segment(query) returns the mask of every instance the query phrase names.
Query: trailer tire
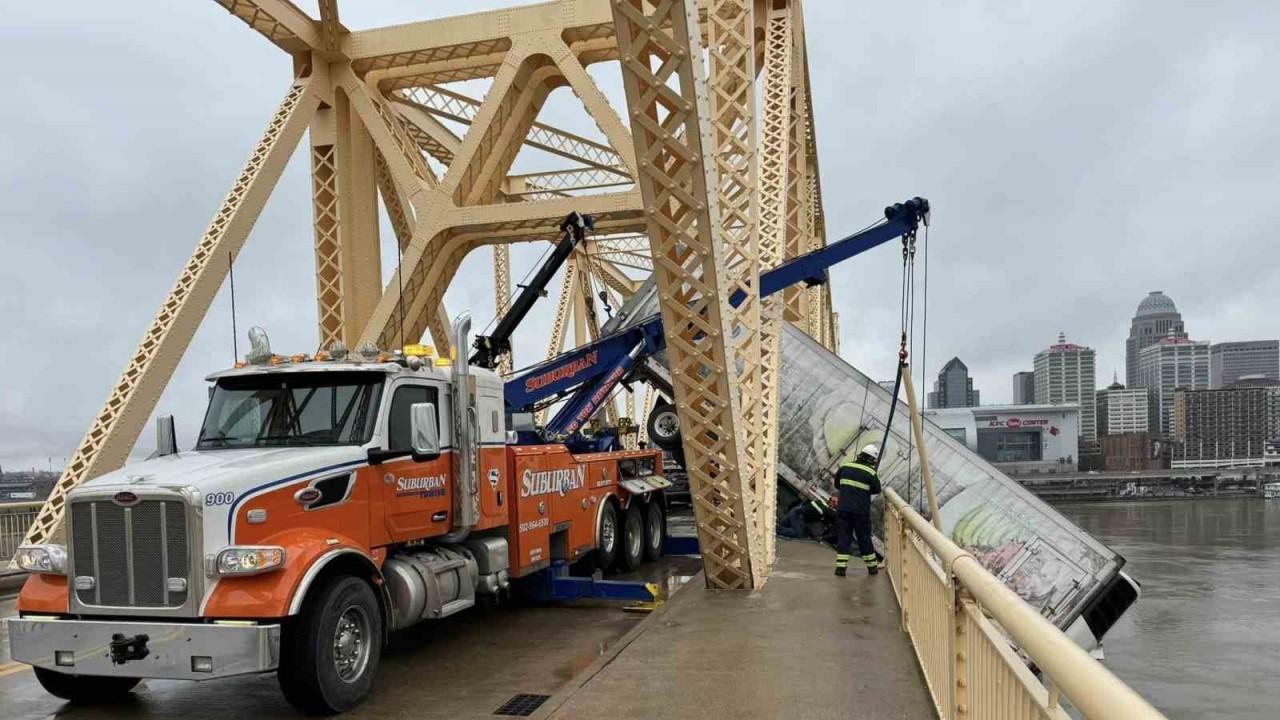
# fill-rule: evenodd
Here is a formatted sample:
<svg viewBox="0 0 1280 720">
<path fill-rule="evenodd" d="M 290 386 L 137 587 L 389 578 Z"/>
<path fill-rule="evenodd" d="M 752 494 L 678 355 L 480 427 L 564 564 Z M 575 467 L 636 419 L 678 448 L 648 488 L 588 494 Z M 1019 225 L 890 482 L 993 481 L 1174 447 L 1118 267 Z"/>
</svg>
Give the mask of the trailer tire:
<svg viewBox="0 0 1280 720">
<path fill-rule="evenodd" d="M 368 581 L 349 575 L 339 575 L 308 595 L 300 615 L 287 624 L 281 646 L 281 660 L 277 674 L 280 687 L 287 700 L 303 712 L 315 714 L 336 714 L 356 707 L 366 698 L 372 688 L 384 638 L 379 601 Z"/>
<path fill-rule="evenodd" d="M 644 514 L 638 497 L 632 497 L 627 509 L 623 512 L 621 539 L 617 562 L 618 569 L 624 572 L 638 570 L 643 561 L 645 554 L 645 529 Z"/>
<path fill-rule="evenodd" d="M 80 675 L 67 674 L 35 666 L 33 670 L 39 684 L 52 695 L 77 704 L 101 704 L 119 700 L 127 696 L 140 681 L 140 678 Z"/>
<path fill-rule="evenodd" d="M 621 535 L 617 505 L 610 500 L 604 500 L 605 504 L 601 511 L 596 537 L 597 541 L 594 556 L 596 566 L 603 571 L 607 571 L 612 568 L 617 558 Z"/>
<path fill-rule="evenodd" d="M 647 422 L 648 437 L 658 448 L 674 453 L 682 447 L 682 440 L 678 414 L 674 405 L 666 402 L 658 402 L 654 406 L 649 415 Z"/>
<path fill-rule="evenodd" d="M 664 553 L 666 530 L 666 518 L 661 497 L 654 497 L 646 504 L 644 515 L 645 536 L 644 549 L 644 561 L 651 562 L 660 559 Z"/>
</svg>

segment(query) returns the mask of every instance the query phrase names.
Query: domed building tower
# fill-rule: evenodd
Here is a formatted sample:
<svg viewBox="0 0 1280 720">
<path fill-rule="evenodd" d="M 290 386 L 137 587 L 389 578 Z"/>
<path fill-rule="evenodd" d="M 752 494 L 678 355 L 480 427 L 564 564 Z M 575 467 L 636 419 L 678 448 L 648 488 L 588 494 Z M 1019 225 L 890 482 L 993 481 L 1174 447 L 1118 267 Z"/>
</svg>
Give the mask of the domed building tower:
<svg viewBox="0 0 1280 720">
<path fill-rule="evenodd" d="M 1152 291 L 1139 304 L 1131 325 L 1130 333 L 1126 343 L 1126 385 L 1131 388 L 1143 385 L 1139 376 L 1138 359 L 1140 350 L 1160 340 L 1170 336 L 1180 339 L 1187 339 L 1182 319 L 1173 301 L 1161 291 Z"/>
</svg>

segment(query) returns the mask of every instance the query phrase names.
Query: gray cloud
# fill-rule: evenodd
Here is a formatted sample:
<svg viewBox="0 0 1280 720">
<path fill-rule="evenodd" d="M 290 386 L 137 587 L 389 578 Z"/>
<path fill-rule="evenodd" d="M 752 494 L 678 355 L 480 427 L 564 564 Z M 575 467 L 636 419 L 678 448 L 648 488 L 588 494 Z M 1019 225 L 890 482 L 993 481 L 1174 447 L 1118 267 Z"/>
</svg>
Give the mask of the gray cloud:
<svg viewBox="0 0 1280 720">
<path fill-rule="evenodd" d="M 1264 3 L 1115 3 L 1105 8 L 1021 3 L 866 4 L 810 0 L 807 27 L 829 233 L 834 238 L 867 224 L 883 205 L 915 194 L 930 196 L 936 210 L 930 264 L 928 375 L 954 354 L 967 361 L 987 402 L 1010 400 L 1010 376 L 1061 332 L 1098 349 L 1099 383 L 1123 365 L 1123 339 L 1135 305 L 1149 289 L 1163 289 L 1179 304 L 1193 338 L 1220 340 L 1280 336 L 1269 230 L 1277 214 L 1270 192 L 1278 166 L 1277 95 L 1266 89 L 1280 54 L 1271 39 L 1280 25 L 1280 9 Z M 39 465 L 71 454 L 287 87 L 290 65 L 280 52 L 213 3 L 94 3 L 0 4 L 0 60 L 11 71 L 6 102 L 0 105 L 0 442 L 0 465 Z M 315 309 L 307 162 L 300 153 L 290 165 L 236 264 L 240 329 L 260 323 L 280 350 L 313 348 Z M 896 343 L 898 249 L 886 246 L 832 272 L 845 357 L 877 377 L 891 377 Z M 223 289 L 157 407 L 177 414 L 183 442 L 190 440 L 206 399 L 202 375 L 231 362 L 229 299 Z M 343 4 L 343 22 L 358 28 L 510 4 L 502 0 L 440 4 L 382 1 Z M 487 249 L 468 258 L 445 299 L 452 313 L 469 308 L 482 327 L 494 313 Z M 516 338 L 522 363 L 541 358 L 548 330 L 543 316 Z M 548 103 L 549 117 L 583 133 L 596 132 L 566 101 Z M 513 250 L 516 276 L 532 265 L 542 248 L 530 245 Z M 395 265 L 389 229 L 383 228 L 384 267 Z M 600 70 L 617 101 L 612 71 Z"/>
</svg>

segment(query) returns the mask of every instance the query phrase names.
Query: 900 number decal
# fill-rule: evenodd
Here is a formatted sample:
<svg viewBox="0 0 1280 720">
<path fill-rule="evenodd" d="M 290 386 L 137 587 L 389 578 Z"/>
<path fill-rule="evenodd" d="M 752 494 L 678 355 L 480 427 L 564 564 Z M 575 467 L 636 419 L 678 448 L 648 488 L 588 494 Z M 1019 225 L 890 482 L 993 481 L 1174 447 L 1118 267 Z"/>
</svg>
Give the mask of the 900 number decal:
<svg viewBox="0 0 1280 720">
<path fill-rule="evenodd" d="M 209 493 L 205 495 L 205 506 L 214 506 L 229 505 L 234 502 L 235 496 L 233 492 L 216 492 L 214 493 Z"/>
</svg>

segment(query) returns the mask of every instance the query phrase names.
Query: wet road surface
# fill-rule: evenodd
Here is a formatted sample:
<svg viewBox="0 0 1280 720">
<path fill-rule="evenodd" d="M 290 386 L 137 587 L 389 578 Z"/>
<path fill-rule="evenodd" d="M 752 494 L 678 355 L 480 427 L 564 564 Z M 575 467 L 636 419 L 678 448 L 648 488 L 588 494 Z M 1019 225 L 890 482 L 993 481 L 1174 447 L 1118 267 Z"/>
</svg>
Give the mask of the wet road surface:
<svg viewBox="0 0 1280 720">
<path fill-rule="evenodd" d="M 517 693 L 552 694 L 595 660 L 646 616 L 623 611 L 621 602 L 581 601 L 551 606 L 512 606 L 489 610 L 475 608 L 438 622 L 423 624 L 395 636 L 380 665 L 372 695 L 364 705 L 342 717 L 361 718 L 407 717 L 418 718 L 492 718 L 495 710 Z M 74 706 L 45 693 L 26 665 L 10 664 L 6 656 L 0 663 L 0 716 L 7 720 L 58 717 L 86 720 L 97 718 L 296 718 L 301 716 L 281 697 L 274 674 L 222 679 L 200 683 L 158 680 L 144 681 L 126 703 L 103 707 Z M 645 567 L 639 577 L 670 589 L 689 579 L 701 569 L 700 559 L 672 557 Z M 14 600 L 0 600 L 0 618 L 14 615 Z M 7 653 L 7 638 L 0 638 Z"/>
</svg>

